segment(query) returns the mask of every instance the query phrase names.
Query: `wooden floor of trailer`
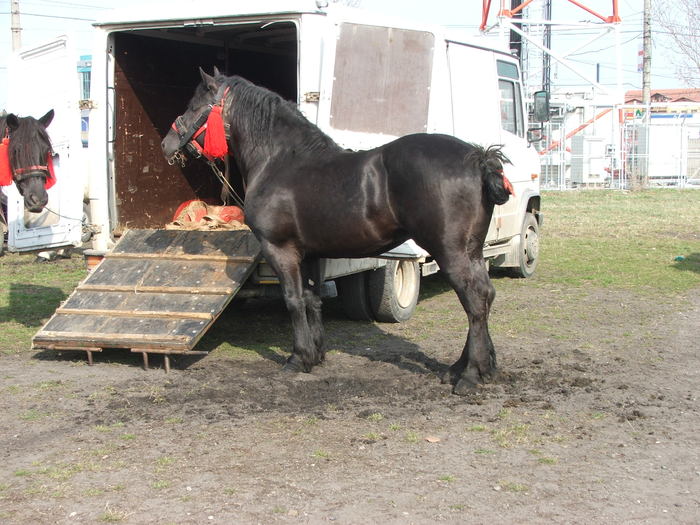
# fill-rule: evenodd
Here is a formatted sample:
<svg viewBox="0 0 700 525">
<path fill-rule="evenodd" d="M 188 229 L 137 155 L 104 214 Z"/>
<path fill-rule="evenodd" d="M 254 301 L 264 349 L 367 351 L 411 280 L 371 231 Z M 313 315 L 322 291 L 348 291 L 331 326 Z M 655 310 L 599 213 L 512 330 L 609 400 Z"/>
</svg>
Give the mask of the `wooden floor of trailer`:
<svg viewBox="0 0 700 525">
<path fill-rule="evenodd" d="M 211 326 L 240 289 L 261 259 L 260 244 L 250 231 L 192 231 L 143 229 L 127 231 L 115 246 L 81 283 L 33 338 L 33 348 L 52 350 L 79 350 L 87 352 L 88 362 L 92 364 L 92 354 L 107 348 L 122 348 L 143 355 L 144 366 L 148 368 L 148 354 L 164 354 L 167 372 L 170 354 L 204 354 L 195 349 L 196 344 Z"/>
</svg>

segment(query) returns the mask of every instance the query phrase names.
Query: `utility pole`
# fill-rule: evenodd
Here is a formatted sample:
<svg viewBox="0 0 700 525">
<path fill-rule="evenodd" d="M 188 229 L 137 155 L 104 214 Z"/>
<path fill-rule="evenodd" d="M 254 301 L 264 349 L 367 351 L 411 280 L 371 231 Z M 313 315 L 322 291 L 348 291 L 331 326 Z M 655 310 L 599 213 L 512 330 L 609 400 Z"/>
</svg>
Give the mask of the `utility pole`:
<svg viewBox="0 0 700 525">
<path fill-rule="evenodd" d="M 651 36 L 651 0 L 644 0 L 643 29 L 643 57 L 642 100 L 644 104 L 648 106 L 651 101 L 651 49 L 652 45 Z"/>
<path fill-rule="evenodd" d="M 20 19 L 19 0 L 11 0 L 11 21 L 12 43 L 12 50 L 14 51 L 18 50 L 21 46 L 21 32 Z"/>
</svg>

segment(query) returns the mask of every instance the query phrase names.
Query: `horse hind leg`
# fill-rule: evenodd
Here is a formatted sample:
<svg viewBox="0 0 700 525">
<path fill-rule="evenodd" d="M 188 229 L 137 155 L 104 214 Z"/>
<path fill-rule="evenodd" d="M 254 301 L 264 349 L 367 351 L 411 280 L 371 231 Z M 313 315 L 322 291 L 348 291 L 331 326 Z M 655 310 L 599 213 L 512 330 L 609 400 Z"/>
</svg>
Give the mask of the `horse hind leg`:
<svg viewBox="0 0 700 525">
<path fill-rule="evenodd" d="M 462 257 L 446 265 L 441 267 L 455 290 L 468 317 L 469 327 L 467 338 L 462 354 L 443 377 L 443 381 L 454 384 L 453 394 L 464 395 L 471 391 L 479 384 L 490 379 L 496 369 L 496 353 L 488 329 L 488 318 L 491 305 L 495 297 L 495 289 L 491 283 L 482 255 L 469 258 Z"/>
</svg>

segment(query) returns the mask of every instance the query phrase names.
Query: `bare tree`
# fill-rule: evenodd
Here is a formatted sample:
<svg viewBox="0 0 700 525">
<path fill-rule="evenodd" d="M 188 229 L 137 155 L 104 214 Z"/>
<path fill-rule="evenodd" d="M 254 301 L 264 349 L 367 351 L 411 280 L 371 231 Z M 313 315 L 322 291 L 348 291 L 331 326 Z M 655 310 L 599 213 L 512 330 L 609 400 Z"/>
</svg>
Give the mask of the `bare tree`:
<svg viewBox="0 0 700 525">
<path fill-rule="evenodd" d="M 690 86 L 700 87 L 700 0 L 687 0 L 680 2 L 673 0 L 654 0 L 652 11 L 652 20 L 653 32 L 664 36 L 663 41 L 669 43 L 665 46 L 669 52 L 669 59 L 675 67 L 679 78 Z"/>
</svg>

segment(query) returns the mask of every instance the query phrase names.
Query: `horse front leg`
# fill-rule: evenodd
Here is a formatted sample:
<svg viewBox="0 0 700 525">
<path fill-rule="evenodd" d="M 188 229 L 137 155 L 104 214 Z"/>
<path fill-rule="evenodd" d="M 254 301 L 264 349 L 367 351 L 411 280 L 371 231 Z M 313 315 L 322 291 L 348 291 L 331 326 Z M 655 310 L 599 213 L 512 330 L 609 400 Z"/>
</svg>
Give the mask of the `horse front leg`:
<svg viewBox="0 0 700 525">
<path fill-rule="evenodd" d="M 320 364 L 325 359 L 324 338 L 324 332 L 322 320 L 322 306 L 321 291 L 323 283 L 323 277 L 324 271 L 323 264 L 319 258 L 304 260 L 303 267 L 303 280 L 304 290 L 303 294 L 306 310 L 307 320 L 316 351 L 316 362 L 313 364 Z"/>
<path fill-rule="evenodd" d="M 310 372 L 313 366 L 319 362 L 318 353 L 312 332 L 309 326 L 301 268 L 301 256 L 295 246 L 278 246 L 264 241 L 261 245 L 264 257 L 278 275 L 282 289 L 284 300 L 291 318 L 293 333 L 293 346 L 292 353 L 283 368 L 284 371 L 299 372 Z"/>
<path fill-rule="evenodd" d="M 466 342 L 461 356 L 450 368 L 442 381 L 453 383 L 453 394 L 465 395 L 481 383 L 490 379 L 496 370 L 496 354 L 488 329 L 488 319 L 491 305 L 495 297 L 495 290 L 491 282 L 482 256 L 479 254 L 461 263 L 454 264 L 445 271 L 449 280 L 455 290 L 468 317 L 469 328 Z"/>
</svg>

